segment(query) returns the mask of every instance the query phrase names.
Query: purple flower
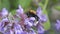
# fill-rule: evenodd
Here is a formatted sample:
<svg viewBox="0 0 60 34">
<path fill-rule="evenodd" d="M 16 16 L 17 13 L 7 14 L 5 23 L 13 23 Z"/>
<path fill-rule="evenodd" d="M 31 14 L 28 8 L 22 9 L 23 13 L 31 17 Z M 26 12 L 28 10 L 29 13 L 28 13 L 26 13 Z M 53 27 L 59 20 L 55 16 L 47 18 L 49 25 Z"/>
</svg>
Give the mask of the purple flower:
<svg viewBox="0 0 60 34">
<path fill-rule="evenodd" d="M 20 34 L 28 34 L 28 32 L 26 31 L 24 31 Z"/>
<path fill-rule="evenodd" d="M 5 29 L 4 31 L 4 27 L 2 27 L 1 29 L 0 27 L 0 32 L 4 33 Z"/>
<path fill-rule="evenodd" d="M 8 29 L 7 31 L 2 34 L 10 34 L 10 31 Z"/>
<path fill-rule="evenodd" d="M 23 31 L 20 25 L 18 24 L 14 24 L 14 28 L 15 34 L 21 34 Z"/>
<path fill-rule="evenodd" d="M 0 31 L 3 32 L 8 28 L 6 28 L 4 27 L 8 24 L 8 20 L 9 19 L 5 18 L 0 22 Z"/>
<path fill-rule="evenodd" d="M 38 28 L 37 29 L 39 30 L 37 30 L 38 34 L 41 34 L 45 32 L 44 28 L 42 26 L 38 26 Z"/>
<path fill-rule="evenodd" d="M 34 17 L 30 17 L 29 20 L 30 23 L 34 24 L 35 22 L 35 18 Z"/>
<path fill-rule="evenodd" d="M 35 21 L 35 18 L 33 17 L 28 18 L 33 21 Z"/>
<path fill-rule="evenodd" d="M 23 31 L 22 30 L 22 29 L 20 25 L 15 23 L 14 25 L 14 29 L 19 30 Z"/>
<path fill-rule="evenodd" d="M 16 10 L 16 14 L 17 12 L 16 16 L 24 20 L 25 18 L 26 20 L 27 16 L 24 12 L 22 7 L 19 5 L 18 7 L 20 8 Z"/>
<path fill-rule="evenodd" d="M 25 19 L 25 24 L 31 27 L 32 25 L 33 27 L 35 19 L 36 18 L 33 17 Z"/>
<path fill-rule="evenodd" d="M 3 18 L 2 22 L 8 22 L 9 21 L 8 18 Z"/>
<path fill-rule="evenodd" d="M 8 24 L 8 20 L 9 19 L 6 18 L 2 19 L 2 20 L 0 24 L 0 27 L 3 27 Z"/>
<path fill-rule="evenodd" d="M 14 31 L 12 30 L 10 30 L 10 34 L 14 34 Z"/>
<path fill-rule="evenodd" d="M 57 30 L 59 30 L 60 28 L 60 20 L 57 20 L 57 23 L 55 25 Z"/>
<path fill-rule="evenodd" d="M 16 30 L 15 33 L 16 34 L 20 34 L 23 33 L 19 30 Z"/>
<path fill-rule="evenodd" d="M 39 20 L 44 21 L 44 22 L 47 21 L 47 16 L 45 15 L 43 15 L 42 10 L 40 7 L 38 7 L 36 13 L 39 18 Z"/>
<path fill-rule="evenodd" d="M 15 33 L 11 30 L 8 30 L 3 33 L 4 34 L 13 34 Z"/>
<path fill-rule="evenodd" d="M 7 16 L 8 14 L 8 10 L 5 8 L 3 8 L 2 11 L 2 13 L 1 13 L 3 17 Z"/>
<path fill-rule="evenodd" d="M 41 21 L 46 22 L 47 20 L 47 16 L 46 15 L 42 15 L 39 17 Z"/>
<path fill-rule="evenodd" d="M 40 16 L 41 14 L 42 16 L 42 11 L 41 7 L 38 7 L 36 13 L 39 18 Z"/>
<path fill-rule="evenodd" d="M 18 8 L 20 8 L 16 10 L 17 14 L 19 14 L 19 15 L 24 13 L 23 9 L 19 4 Z"/>
<path fill-rule="evenodd" d="M 45 30 L 43 26 L 44 25 L 42 25 L 38 23 L 37 26 L 37 33 L 40 34 L 44 34 Z"/>
<path fill-rule="evenodd" d="M 31 31 L 30 30 L 29 34 L 36 34 L 36 33 L 32 28 Z"/>
</svg>

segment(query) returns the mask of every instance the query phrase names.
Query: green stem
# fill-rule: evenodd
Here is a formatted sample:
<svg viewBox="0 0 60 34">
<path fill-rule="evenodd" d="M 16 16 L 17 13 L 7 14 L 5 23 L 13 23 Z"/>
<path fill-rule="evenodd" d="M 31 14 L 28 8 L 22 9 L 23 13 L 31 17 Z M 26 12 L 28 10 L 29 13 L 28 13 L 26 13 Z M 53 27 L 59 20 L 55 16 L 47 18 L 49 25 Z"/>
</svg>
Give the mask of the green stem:
<svg viewBox="0 0 60 34">
<path fill-rule="evenodd" d="M 51 26 L 50 27 L 50 22 L 48 16 L 48 12 L 46 10 L 48 2 L 48 0 L 45 0 L 45 3 L 43 7 L 43 14 L 45 14 L 46 15 L 48 19 L 46 23 L 43 24 L 45 30 L 49 30 Z"/>
<path fill-rule="evenodd" d="M 48 0 L 46 0 L 45 3 L 45 4 L 43 8 L 43 12 L 46 8 L 48 3 Z"/>
</svg>

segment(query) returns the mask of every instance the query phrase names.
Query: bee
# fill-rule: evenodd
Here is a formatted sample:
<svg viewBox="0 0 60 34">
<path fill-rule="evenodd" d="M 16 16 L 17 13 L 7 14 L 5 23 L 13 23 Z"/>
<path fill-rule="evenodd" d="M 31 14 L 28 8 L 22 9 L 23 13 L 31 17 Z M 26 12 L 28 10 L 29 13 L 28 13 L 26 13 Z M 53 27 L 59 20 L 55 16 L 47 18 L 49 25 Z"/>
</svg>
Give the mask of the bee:
<svg viewBox="0 0 60 34">
<path fill-rule="evenodd" d="M 35 17 L 35 18 L 38 22 L 39 17 L 36 15 L 36 11 L 32 10 L 30 10 L 26 13 L 28 17 Z"/>
</svg>

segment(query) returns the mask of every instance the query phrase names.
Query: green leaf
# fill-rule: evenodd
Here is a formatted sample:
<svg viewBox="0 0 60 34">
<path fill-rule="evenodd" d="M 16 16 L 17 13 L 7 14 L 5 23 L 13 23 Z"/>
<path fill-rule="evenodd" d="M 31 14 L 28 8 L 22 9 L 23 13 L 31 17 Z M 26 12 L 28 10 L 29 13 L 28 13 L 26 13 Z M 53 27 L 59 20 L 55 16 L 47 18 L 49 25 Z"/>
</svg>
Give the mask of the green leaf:
<svg viewBox="0 0 60 34">
<path fill-rule="evenodd" d="M 50 21 L 49 20 L 47 11 L 46 10 L 42 12 L 45 14 L 46 14 L 48 19 L 46 23 L 43 24 L 45 30 L 51 29 L 50 28 Z"/>
</svg>

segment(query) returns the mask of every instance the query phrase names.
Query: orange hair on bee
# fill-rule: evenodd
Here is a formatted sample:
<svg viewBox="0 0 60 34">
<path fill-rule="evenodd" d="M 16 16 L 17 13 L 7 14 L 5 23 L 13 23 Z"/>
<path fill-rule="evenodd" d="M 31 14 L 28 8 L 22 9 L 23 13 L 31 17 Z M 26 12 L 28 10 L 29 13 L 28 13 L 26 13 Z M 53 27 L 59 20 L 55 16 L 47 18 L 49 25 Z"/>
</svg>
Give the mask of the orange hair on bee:
<svg viewBox="0 0 60 34">
<path fill-rule="evenodd" d="M 30 13 L 35 14 L 36 14 L 36 11 L 32 10 L 30 10 Z"/>
</svg>

